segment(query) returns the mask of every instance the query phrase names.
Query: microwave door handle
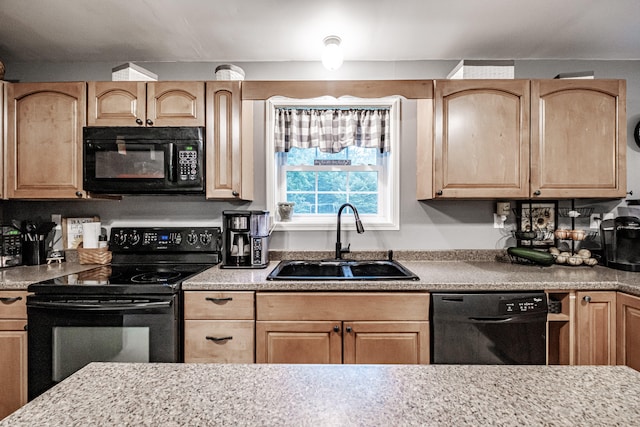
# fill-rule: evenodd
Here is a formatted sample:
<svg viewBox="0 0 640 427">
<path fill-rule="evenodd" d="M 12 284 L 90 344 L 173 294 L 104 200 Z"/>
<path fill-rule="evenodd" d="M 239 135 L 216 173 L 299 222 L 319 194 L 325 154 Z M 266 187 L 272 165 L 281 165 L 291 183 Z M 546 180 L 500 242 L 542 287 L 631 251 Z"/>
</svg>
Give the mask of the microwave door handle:
<svg viewBox="0 0 640 427">
<path fill-rule="evenodd" d="M 170 182 L 176 182 L 177 170 L 178 165 L 176 159 L 178 154 L 174 143 L 168 143 L 169 158 L 168 163 L 168 167 L 169 171 L 168 180 Z"/>
<path fill-rule="evenodd" d="M 172 306 L 172 301 L 145 302 L 139 303 L 104 304 L 102 303 L 93 304 L 64 302 L 59 302 L 33 301 L 27 304 L 30 307 L 49 309 L 60 309 L 76 311 L 103 311 L 126 310 L 130 310 L 132 311 L 153 308 L 168 308 Z"/>
</svg>

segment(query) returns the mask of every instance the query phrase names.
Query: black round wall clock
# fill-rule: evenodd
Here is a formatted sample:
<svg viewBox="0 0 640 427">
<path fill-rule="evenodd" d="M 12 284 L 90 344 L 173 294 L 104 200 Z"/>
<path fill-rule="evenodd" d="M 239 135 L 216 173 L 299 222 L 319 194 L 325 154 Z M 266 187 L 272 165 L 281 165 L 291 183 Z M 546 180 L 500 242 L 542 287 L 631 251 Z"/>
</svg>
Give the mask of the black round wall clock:
<svg viewBox="0 0 640 427">
<path fill-rule="evenodd" d="M 640 146 L 640 120 L 636 125 L 634 129 L 633 136 L 635 141 L 638 146 Z"/>
</svg>

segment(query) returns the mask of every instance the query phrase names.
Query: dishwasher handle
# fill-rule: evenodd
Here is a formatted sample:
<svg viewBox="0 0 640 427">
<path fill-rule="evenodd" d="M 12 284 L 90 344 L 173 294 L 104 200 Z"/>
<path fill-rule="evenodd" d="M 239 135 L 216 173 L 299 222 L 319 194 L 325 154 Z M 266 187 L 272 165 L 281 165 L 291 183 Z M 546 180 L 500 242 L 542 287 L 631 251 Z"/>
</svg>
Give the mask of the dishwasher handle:
<svg viewBox="0 0 640 427">
<path fill-rule="evenodd" d="M 515 318 L 511 317 L 469 317 L 469 320 L 474 323 L 507 323 L 511 322 Z"/>
</svg>

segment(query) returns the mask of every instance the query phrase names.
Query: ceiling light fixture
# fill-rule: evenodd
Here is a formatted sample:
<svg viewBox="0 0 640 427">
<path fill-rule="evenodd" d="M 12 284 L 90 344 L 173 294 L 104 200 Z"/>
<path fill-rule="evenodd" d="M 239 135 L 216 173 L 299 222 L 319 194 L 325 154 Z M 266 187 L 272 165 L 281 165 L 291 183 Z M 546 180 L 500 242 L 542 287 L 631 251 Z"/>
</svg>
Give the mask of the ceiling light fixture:
<svg viewBox="0 0 640 427">
<path fill-rule="evenodd" d="M 337 36 L 329 36 L 324 39 L 324 48 L 322 56 L 322 62 L 325 68 L 329 70 L 337 70 L 342 65 L 343 61 L 343 55 L 341 47 L 341 39 Z"/>
</svg>

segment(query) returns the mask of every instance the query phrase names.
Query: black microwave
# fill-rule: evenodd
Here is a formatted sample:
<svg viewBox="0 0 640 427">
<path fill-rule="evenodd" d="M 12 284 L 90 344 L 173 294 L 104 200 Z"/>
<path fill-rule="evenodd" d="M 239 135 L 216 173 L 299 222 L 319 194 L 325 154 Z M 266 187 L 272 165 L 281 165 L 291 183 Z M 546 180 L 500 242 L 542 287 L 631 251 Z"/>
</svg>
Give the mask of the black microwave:
<svg viewBox="0 0 640 427">
<path fill-rule="evenodd" d="M 204 127 L 84 127 L 83 132 L 83 186 L 85 191 L 96 193 L 113 194 L 172 194 L 203 193 L 205 180 L 204 165 Z"/>
</svg>

